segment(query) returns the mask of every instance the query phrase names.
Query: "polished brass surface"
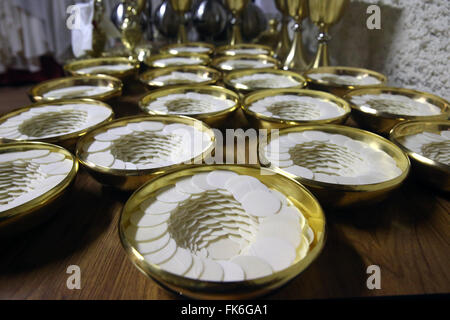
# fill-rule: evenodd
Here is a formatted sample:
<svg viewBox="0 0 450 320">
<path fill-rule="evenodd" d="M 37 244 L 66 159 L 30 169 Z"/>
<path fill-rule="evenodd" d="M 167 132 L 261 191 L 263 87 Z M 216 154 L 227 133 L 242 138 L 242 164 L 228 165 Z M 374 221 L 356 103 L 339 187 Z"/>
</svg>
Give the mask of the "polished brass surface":
<svg viewBox="0 0 450 320">
<path fill-rule="evenodd" d="M 400 147 L 404 151 L 407 153 L 411 161 L 413 174 L 421 180 L 432 186 L 445 192 L 450 192 L 450 166 L 436 161 L 426 157 L 409 149 L 402 144 L 401 140 L 403 137 L 424 132 L 438 133 L 441 131 L 450 130 L 450 121 L 446 120 L 441 121 L 405 121 L 398 124 L 390 131 L 390 139 Z"/>
<path fill-rule="evenodd" d="M 212 55 L 214 53 L 215 47 L 214 45 L 208 43 L 202 42 L 185 42 L 187 43 L 182 43 L 172 44 L 165 46 L 160 49 L 160 53 L 163 54 L 171 54 L 176 55 L 183 54 L 183 51 L 179 51 L 178 48 L 183 47 L 199 47 L 208 49 L 208 51 L 205 51 L 200 54 L 208 55 Z"/>
<path fill-rule="evenodd" d="M 44 222 L 53 215 L 58 213 L 58 209 L 65 203 L 66 197 L 65 197 L 74 181 L 78 171 L 78 163 L 75 157 L 69 152 L 61 147 L 50 144 L 38 142 L 22 142 L 20 143 L 10 143 L 0 145 L 0 154 L 11 152 L 19 152 L 40 149 L 44 149 L 63 154 L 65 157 L 73 162 L 73 166 L 66 178 L 53 188 L 45 193 L 34 199 L 21 205 L 2 212 L 0 212 L 0 238 L 13 236 L 27 231 Z"/>
<path fill-rule="evenodd" d="M 290 18 L 289 13 L 286 8 L 286 0 L 275 0 L 276 7 L 280 11 L 282 15 L 281 23 L 281 28 L 279 34 L 279 40 L 277 46 L 275 50 L 275 57 L 281 61 L 285 61 L 286 58 L 290 50 L 291 46 L 291 41 L 288 30 Z"/>
<path fill-rule="evenodd" d="M 135 50 L 142 40 L 143 36 L 143 32 L 141 26 L 141 22 L 140 18 L 142 11 L 140 11 L 142 5 L 142 1 L 134 0 L 124 0 L 124 17 L 123 21 L 120 26 L 121 34 L 121 40 L 123 44 L 128 51 L 130 55 L 137 57 Z"/>
<path fill-rule="evenodd" d="M 281 63 L 276 59 L 272 57 L 265 55 L 235 55 L 233 56 L 223 56 L 213 59 L 211 63 L 211 66 L 223 72 L 228 72 L 238 70 L 247 69 L 251 69 L 246 67 L 242 68 L 237 68 L 225 67 L 221 66 L 222 62 L 233 60 L 240 60 L 259 61 L 265 63 L 272 63 L 274 66 L 268 66 L 264 68 L 269 68 L 278 69 Z M 253 68 L 256 69 L 258 68 Z"/>
<path fill-rule="evenodd" d="M 282 172 L 298 181 L 307 187 L 319 200 L 323 206 L 332 208 L 370 205 L 386 199 L 392 191 L 399 187 L 408 175 L 410 167 L 410 162 L 405 153 L 392 142 L 382 137 L 367 131 L 351 127 L 339 125 L 325 124 L 327 125 L 313 125 L 299 126 L 282 129 L 278 132 L 280 137 L 291 132 L 301 132 L 311 130 L 322 131 L 331 134 L 342 134 L 355 140 L 370 144 L 371 147 L 385 152 L 394 159 L 398 167 L 402 170 L 402 174 L 393 179 L 379 183 L 362 185 L 342 185 L 317 181 L 295 176 L 286 172 L 270 163 L 264 156 L 263 148 L 271 141 L 272 137 L 269 133 L 268 142 L 264 142 L 259 145 L 259 154 L 261 164 L 270 168 L 278 172 Z"/>
<path fill-rule="evenodd" d="M 89 131 L 94 129 L 106 123 L 111 121 L 114 117 L 114 113 L 111 107 L 105 103 L 98 101 L 90 99 L 75 99 L 71 100 L 56 100 L 51 102 L 43 101 L 21 108 L 15 110 L 2 116 L 0 119 L 0 124 L 8 120 L 9 118 L 14 117 L 26 111 L 36 108 L 48 105 L 55 106 L 67 105 L 76 104 L 87 104 L 109 108 L 111 112 L 111 116 L 106 119 L 102 122 L 94 126 L 89 127 L 72 133 L 59 135 L 54 137 L 33 139 L 25 141 L 37 141 L 56 144 L 69 150 L 74 151 L 76 143 L 80 137 L 84 135 Z M 23 142 L 23 140 L 11 140 L 17 142 Z"/>
<path fill-rule="evenodd" d="M 78 60 L 69 63 L 64 66 L 64 69 L 66 73 L 72 76 L 93 76 L 101 74 L 112 76 L 117 78 L 121 80 L 127 80 L 136 77 L 139 71 L 140 67 L 139 61 L 124 57 L 101 57 L 103 58 L 98 58 Z M 126 64 L 130 65 L 133 69 L 119 71 L 109 70 L 105 70 L 100 72 L 92 73 L 80 73 L 79 70 L 85 68 L 97 66 L 108 65 L 121 65 Z"/>
<path fill-rule="evenodd" d="M 245 97 L 243 104 L 243 109 L 246 116 L 253 128 L 258 129 L 278 129 L 302 125 L 325 124 L 331 123 L 334 124 L 340 124 L 344 123 L 350 114 L 351 109 L 347 101 L 331 94 L 324 92 L 312 90 L 298 89 L 270 89 L 268 90 L 264 90 L 258 91 Z M 287 95 L 306 96 L 316 98 L 334 103 L 344 110 L 344 114 L 335 118 L 326 119 L 324 120 L 300 120 L 282 119 L 273 117 L 269 117 L 259 113 L 250 110 L 249 107 L 254 103 L 268 97 L 278 96 L 280 95 Z"/>
<path fill-rule="evenodd" d="M 250 0 L 225 0 L 225 5 L 231 12 L 233 16 L 232 21 L 232 33 L 228 43 L 231 45 L 239 44 L 243 42 L 242 38 L 241 29 L 241 17 L 242 13 L 247 6 Z"/>
<path fill-rule="evenodd" d="M 305 53 L 303 45 L 302 28 L 302 22 L 308 15 L 308 5 L 307 0 L 284 0 L 284 4 L 286 12 L 294 19 L 296 23 L 295 28 L 294 38 L 289 51 L 284 61 L 283 65 L 285 70 L 291 70 L 299 72 L 302 72 L 308 69 L 308 62 Z"/>
<path fill-rule="evenodd" d="M 79 140 L 76 147 L 76 156 L 79 161 L 97 181 L 103 184 L 117 188 L 123 191 L 134 191 L 146 182 L 160 175 L 185 166 L 183 163 L 158 168 L 135 170 L 123 170 L 100 166 L 86 160 L 88 154 L 84 147 L 91 143 L 96 135 L 112 128 L 120 127 L 129 123 L 147 121 L 160 121 L 166 123 L 180 123 L 193 126 L 205 133 L 210 137 L 211 145 L 207 147 L 198 155 L 191 159 L 191 163 L 201 163 L 206 157 L 211 155 L 215 147 L 215 139 L 214 132 L 209 126 L 202 122 L 193 118 L 173 115 L 143 115 L 121 118 L 99 127 L 94 130 L 90 131 Z"/>
<path fill-rule="evenodd" d="M 139 78 L 141 82 L 145 85 L 150 89 L 153 89 L 170 86 L 176 86 L 189 84 L 190 85 L 210 85 L 214 84 L 220 80 L 222 75 L 218 70 L 209 67 L 201 66 L 183 66 L 179 67 L 170 67 L 151 70 L 141 74 Z M 206 80 L 202 82 L 192 83 L 180 82 L 172 83 L 174 84 L 159 81 L 155 81 L 156 78 L 162 76 L 171 74 L 173 72 L 185 72 L 194 73 L 201 76 L 208 76 L 211 80 Z"/>
<path fill-rule="evenodd" d="M 197 58 L 201 61 L 195 65 L 207 65 L 209 64 L 211 60 L 208 55 L 203 54 L 191 53 L 180 53 L 175 55 L 173 54 L 162 54 L 152 55 L 146 59 L 145 58 L 144 62 L 148 67 L 153 68 L 164 68 L 171 67 L 174 65 L 158 64 L 157 61 L 159 60 L 168 58 L 179 57 L 188 58 L 193 57 Z M 194 64 L 190 65 L 194 66 Z"/>
<path fill-rule="evenodd" d="M 318 38 L 319 45 L 317 53 L 310 66 L 310 68 L 316 68 L 330 65 L 328 49 L 328 43 L 331 38 L 328 33 L 329 28 L 341 19 L 349 2 L 348 0 L 308 0 L 310 18 L 318 27 L 320 31 Z"/>
<path fill-rule="evenodd" d="M 237 53 L 236 50 L 247 49 L 260 49 L 265 51 L 264 55 L 273 56 L 274 54 L 273 50 L 269 46 L 257 44 L 250 44 L 246 44 L 226 45 L 218 47 L 216 50 L 216 56 L 234 56 L 242 53 Z"/>
<path fill-rule="evenodd" d="M 308 82 L 308 84 L 311 88 L 319 90 L 326 91 L 341 97 L 352 90 L 370 87 L 376 87 L 385 86 L 388 80 L 384 75 L 375 71 L 367 69 L 343 66 L 335 66 L 331 67 L 321 67 L 309 70 L 303 74 Z M 308 76 L 311 74 L 317 74 L 319 73 L 327 73 L 339 75 L 360 76 L 370 76 L 375 78 L 379 80 L 381 84 L 375 85 L 353 85 L 335 84 L 325 80 L 317 80 Z"/>
<path fill-rule="evenodd" d="M 193 0 L 170 0 L 170 3 L 174 11 L 179 15 L 180 19 L 180 20 L 177 39 L 177 43 L 186 43 L 188 40 L 187 32 L 186 31 L 186 27 L 185 14 L 191 9 Z"/>
<path fill-rule="evenodd" d="M 119 233 L 122 244 L 129 258 L 138 269 L 164 287 L 188 297 L 202 299 L 235 299 L 250 298 L 266 294 L 282 286 L 302 273 L 319 255 L 324 245 L 326 228 L 325 216 L 318 202 L 308 190 L 296 181 L 279 172 L 276 173 L 268 169 L 253 166 L 237 165 L 211 165 L 209 166 L 190 166 L 160 176 L 144 185 L 132 195 L 123 208 L 119 223 Z M 190 279 L 164 271 L 159 267 L 146 261 L 131 243 L 125 238 L 124 229 L 130 225 L 130 217 L 142 201 L 155 195 L 160 189 L 173 184 L 180 179 L 198 173 L 221 169 L 233 171 L 240 174 L 253 176 L 269 187 L 279 191 L 287 197 L 305 216 L 315 235 L 309 251 L 304 259 L 294 261 L 293 265 L 286 269 L 258 279 L 235 282 L 215 282 Z"/>
<path fill-rule="evenodd" d="M 406 120 L 419 120 L 423 121 L 446 120 L 450 117 L 450 105 L 448 101 L 437 96 L 431 94 L 410 89 L 387 87 L 376 87 L 374 88 L 370 88 L 355 90 L 350 92 L 346 95 L 344 97 L 350 104 L 352 108 L 352 116 L 360 126 L 383 135 L 388 135 L 391 129 L 397 124 Z M 351 98 L 355 96 L 369 94 L 382 94 L 380 93 L 396 94 L 400 94 L 419 101 L 426 101 L 436 106 L 441 109 L 442 113 L 438 115 L 428 116 L 417 116 L 397 115 L 372 109 L 362 108 L 359 106 L 352 103 Z"/>
<path fill-rule="evenodd" d="M 110 87 L 112 90 L 106 93 L 80 98 L 89 98 L 106 102 L 114 98 L 121 96 L 123 86 L 122 81 L 114 77 L 103 75 L 98 75 L 94 76 L 77 76 L 61 78 L 45 81 L 32 87 L 28 93 L 28 95 L 32 101 L 36 102 L 43 101 L 53 101 L 59 99 L 51 98 L 46 98 L 42 95 L 52 90 L 79 85 L 93 85 L 98 86 L 98 85 Z"/>
<path fill-rule="evenodd" d="M 139 106 L 143 112 L 153 115 L 163 114 L 163 113 L 146 109 L 145 106 L 159 98 L 162 97 L 174 94 L 183 94 L 191 92 L 206 94 L 234 101 L 234 105 L 226 109 L 214 112 L 194 114 L 178 114 L 181 115 L 188 116 L 204 122 L 214 128 L 220 128 L 226 121 L 232 117 L 236 109 L 240 107 L 240 100 L 238 95 L 232 91 L 218 86 L 178 86 L 167 89 L 166 88 L 153 91 L 149 94 L 143 97 L 139 102 Z"/>
</svg>

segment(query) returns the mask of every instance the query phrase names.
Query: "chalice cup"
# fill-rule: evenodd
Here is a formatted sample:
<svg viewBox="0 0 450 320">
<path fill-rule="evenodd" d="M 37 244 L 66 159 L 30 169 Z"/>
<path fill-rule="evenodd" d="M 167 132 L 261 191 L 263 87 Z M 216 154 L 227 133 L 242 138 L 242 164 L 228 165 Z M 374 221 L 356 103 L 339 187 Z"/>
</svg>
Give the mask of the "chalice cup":
<svg viewBox="0 0 450 320">
<path fill-rule="evenodd" d="M 295 21 L 294 31 L 294 38 L 292 42 L 290 50 L 283 64 L 283 68 L 286 70 L 290 70 L 302 72 L 308 69 L 309 65 L 306 59 L 305 55 L 305 51 L 303 46 L 302 31 L 302 22 L 308 15 L 308 4 L 307 0 L 284 0 L 286 11 Z"/>
<path fill-rule="evenodd" d="M 180 18 L 180 22 L 178 32 L 177 39 L 177 43 L 185 43 L 189 40 L 188 39 L 186 28 L 186 23 L 185 14 L 191 10 L 192 2 L 194 1 L 190 0 L 170 0 L 170 3 L 174 11 L 178 14 Z"/>
<path fill-rule="evenodd" d="M 327 66 L 330 64 L 329 59 L 328 43 L 331 39 L 331 38 L 328 32 L 330 27 L 339 21 L 344 13 L 349 0 L 308 0 L 309 4 L 310 18 L 313 23 L 319 27 L 319 34 L 317 38 L 318 42 L 318 47 L 316 55 L 309 68 L 315 68 L 323 66 Z"/>
<path fill-rule="evenodd" d="M 231 22 L 232 26 L 232 34 L 228 44 L 232 45 L 239 44 L 243 42 L 242 38 L 241 29 L 241 17 L 242 13 L 247 6 L 250 0 L 225 0 L 225 4 L 228 9 L 232 14 L 232 18 Z"/>
<path fill-rule="evenodd" d="M 286 0 L 275 0 L 275 5 L 282 15 L 281 23 L 282 22 L 280 31 L 279 36 L 279 40 L 275 50 L 275 55 L 278 60 L 284 61 L 288 54 L 291 46 L 291 41 L 289 36 L 288 27 L 290 19 L 288 11 L 286 9 L 286 3 L 285 5 Z"/>
</svg>

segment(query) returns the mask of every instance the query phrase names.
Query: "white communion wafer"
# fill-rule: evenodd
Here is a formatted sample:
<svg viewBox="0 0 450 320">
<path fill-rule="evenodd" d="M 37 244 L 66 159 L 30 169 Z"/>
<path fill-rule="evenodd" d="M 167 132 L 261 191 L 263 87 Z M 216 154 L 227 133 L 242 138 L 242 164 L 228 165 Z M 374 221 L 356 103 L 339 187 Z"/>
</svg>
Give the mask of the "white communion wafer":
<svg viewBox="0 0 450 320">
<path fill-rule="evenodd" d="M 259 238 L 250 246 L 249 250 L 249 254 L 253 254 L 265 260 L 270 264 L 274 271 L 279 271 L 284 269 L 290 266 L 294 262 L 296 255 L 296 251 L 294 246 L 290 243 L 282 239 L 273 237 L 268 237 L 266 238 Z"/>
<path fill-rule="evenodd" d="M 170 239 L 167 245 L 165 246 L 161 249 L 155 252 L 144 255 L 144 259 L 149 262 L 153 264 L 161 264 L 166 261 L 170 259 L 175 253 L 177 250 L 177 246 L 174 240 Z"/>
<path fill-rule="evenodd" d="M 114 157 L 111 153 L 107 152 L 100 152 L 98 153 L 92 153 L 88 155 L 86 160 L 100 166 L 106 167 L 110 167 L 114 162 Z"/>
<path fill-rule="evenodd" d="M 230 261 L 237 264 L 243 269 L 245 275 L 245 279 L 248 280 L 259 278 L 272 274 L 273 270 L 269 263 L 262 259 L 258 257 L 254 256 L 248 256 L 242 255 L 238 256 Z"/>
<path fill-rule="evenodd" d="M 222 281 L 224 277 L 224 271 L 221 265 L 218 263 L 210 259 L 206 258 L 205 258 L 203 259 L 202 259 L 204 267 L 203 273 L 201 274 L 200 279 L 200 280 L 209 281 Z"/>
<path fill-rule="evenodd" d="M 164 235 L 157 239 L 141 242 L 134 242 L 134 244 L 137 250 L 142 254 L 147 254 L 155 252 L 160 250 L 167 245 L 169 241 L 171 238 L 169 234 L 170 233 L 165 233 Z"/>
<path fill-rule="evenodd" d="M 193 262 L 191 267 L 188 271 L 188 272 L 184 274 L 185 277 L 195 279 L 199 279 L 199 278 L 202 274 L 204 270 L 204 264 L 202 258 L 199 257 L 195 255 L 193 255 Z"/>
<path fill-rule="evenodd" d="M 219 263 L 222 267 L 224 271 L 224 277 L 223 281 L 229 282 L 236 281 L 241 281 L 245 280 L 245 275 L 243 269 L 237 264 L 230 261 L 224 260 L 218 260 L 217 263 Z"/>
<path fill-rule="evenodd" d="M 189 271 L 192 266 L 193 262 L 193 258 L 191 254 L 188 250 L 178 247 L 175 252 L 173 256 L 166 261 L 159 265 L 163 270 L 179 275 L 183 275 Z"/>
<path fill-rule="evenodd" d="M 207 248 L 209 255 L 212 259 L 219 260 L 228 260 L 239 254 L 240 248 L 239 244 L 225 237 L 216 241 L 212 242 Z"/>
<path fill-rule="evenodd" d="M 141 211 L 135 211 L 130 217 L 130 222 L 134 225 L 138 227 L 150 227 L 159 225 L 168 221 L 170 217 L 170 213 L 154 215 L 156 214 L 145 214 L 145 212 Z"/>
<path fill-rule="evenodd" d="M 209 173 L 207 177 L 207 181 L 209 185 L 216 187 L 216 188 L 225 189 L 225 185 L 226 183 L 230 178 L 238 176 L 238 174 L 234 172 L 225 170 L 214 170 Z"/>
<path fill-rule="evenodd" d="M 201 174 L 196 174 L 196 175 L 192 177 L 192 182 L 194 185 L 195 186 L 201 189 L 206 191 L 209 190 L 215 190 L 216 188 L 215 186 L 211 185 L 207 182 L 207 177 L 209 173 L 199 173 Z"/>
<path fill-rule="evenodd" d="M 188 199 L 189 199 L 190 195 L 185 193 L 179 192 L 174 188 L 170 188 L 161 192 L 156 196 L 157 200 L 164 202 L 172 203 L 176 203 L 184 201 Z"/>
<path fill-rule="evenodd" d="M 167 223 L 164 223 L 159 225 L 151 227 L 138 227 L 131 225 L 125 230 L 125 234 L 128 239 L 133 240 L 138 242 L 143 241 L 148 241 L 152 240 L 157 239 L 163 235 L 167 232 L 167 227 L 168 227 Z"/>
<path fill-rule="evenodd" d="M 146 214 L 154 215 L 153 214 L 157 215 L 164 214 L 170 212 L 178 207 L 178 203 L 171 203 L 163 202 L 153 199 L 155 198 L 150 198 L 142 203 L 140 207 Z"/>
<path fill-rule="evenodd" d="M 242 201 L 242 205 L 245 210 L 249 213 L 255 216 L 269 216 L 275 214 L 279 211 L 281 207 L 281 203 L 278 197 L 267 191 L 263 190 L 255 190 L 248 193 L 243 197 Z"/>
<path fill-rule="evenodd" d="M 296 223 L 291 220 L 276 216 L 272 216 L 262 221 L 259 227 L 258 238 L 273 237 L 279 238 L 291 243 L 292 246 L 296 247 L 299 245 L 301 232 L 300 226 L 298 222 Z"/>
</svg>

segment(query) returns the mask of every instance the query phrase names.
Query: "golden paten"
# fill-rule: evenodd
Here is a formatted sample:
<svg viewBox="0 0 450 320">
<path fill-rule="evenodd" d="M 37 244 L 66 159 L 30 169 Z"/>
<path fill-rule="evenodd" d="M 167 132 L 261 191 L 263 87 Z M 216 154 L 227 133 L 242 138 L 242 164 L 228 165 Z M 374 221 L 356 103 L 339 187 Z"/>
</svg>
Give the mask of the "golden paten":
<svg viewBox="0 0 450 320">
<path fill-rule="evenodd" d="M 341 134 L 355 140 L 363 142 L 370 145 L 371 147 L 385 152 L 394 159 L 398 167 L 402 170 L 402 174 L 393 179 L 379 183 L 360 185 L 344 185 L 322 182 L 292 175 L 273 165 L 264 155 L 264 147 L 273 140 L 271 134 L 269 134 L 267 141 L 259 145 L 259 155 L 261 164 L 278 172 L 282 172 L 298 181 L 307 187 L 319 200 L 323 206 L 333 208 L 340 207 L 359 206 L 372 204 L 384 200 L 390 195 L 392 191 L 399 187 L 408 175 L 410 167 L 410 162 L 405 153 L 392 142 L 382 137 L 367 131 L 346 126 L 326 124 L 327 125 L 313 125 L 299 126 L 282 129 L 278 132 L 280 136 L 293 132 L 300 132 L 313 130 L 322 131 L 331 134 Z"/>
<path fill-rule="evenodd" d="M 114 117 L 114 112 L 110 106 L 103 102 L 90 99 L 73 99 L 69 100 L 58 100 L 50 102 L 42 101 L 13 111 L 4 115 L 0 119 L 0 124 L 1 124 L 9 119 L 18 115 L 24 112 L 40 107 L 49 105 L 54 106 L 59 106 L 75 104 L 87 104 L 95 106 L 101 106 L 107 108 L 111 111 L 111 115 L 105 120 L 98 124 L 79 131 L 47 138 L 41 138 L 25 141 L 37 141 L 51 143 L 59 145 L 71 151 L 74 151 L 77 142 L 80 137 L 84 135 L 89 131 L 94 129 L 102 125 L 111 121 Z M 20 141 L 18 140 L 9 140 L 12 141 Z"/>
<path fill-rule="evenodd" d="M 258 91 L 245 97 L 243 104 L 243 109 L 246 116 L 254 129 L 278 129 L 301 125 L 324 124 L 330 123 L 335 124 L 341 124 L 345 122 L 350 114 L 351 109 L 348 103 L 343 99 L 328 93 L 320 91 L 303 89 L 270 89 Z M 279 96 L 280 95 L 287 95 L 306 96 L 315 98 L 334 103 L 344 110 L 344 114 L 338 117 L 321 120 L 299 120 L 283 119 L 267 116 L 253 111 L 249 109 L 252 104 L 267 97 Z"/>
<path fill-rule="evenodd" d="M 75 157 L 69 152 L 61 147 L 47 143 L 37 142 L 23 142 L 19 143 L 11 143 L 0 145 L 0 154 L 11 152 L 20 152 L 39 149 L 60 153 L 73 162 L 72 168 L 68 175 L 57 185 L 52 189 L 37 197 L 28 202 L 0 213 L 0 237 L 6 237 L 13 236 L 31 229 L 42 223 L 55 214 L 56 214 L 62 205 L 67 204 L 67 195 L 74 181 L 78 171 L 78 163 Z"/>
<path fill-rule="evenodd" d="M 221 79 L 221 73 L 215 69 L 204 66 L 182 66 L 180 67 L 172 67 L 150 70 L 140 75 L 139 79 L 143 84 L 147 86 L 150 90 L 168 86 L 189 85 L 213 85 Z M 184 80 L 178 80 L 169 82 L 157 81 L 156 79 L 160 77 L 169 75 L 175 72 L 190 73 L 195 74 L 201 77 L 208 78 L 201 82 L 196 82 Z"/>
<path fill-rule="evenodd" d="M 410 89 L 387 87 L 377 87 L 355 90 L 350 92 L 343 97 L 349 102 L 352 109 L 352 116 L 360 126 L 383 135 L 388 135 L 391 129 L 397 124 L 406 120 L 419 120 L 423 121 L 446 120 L 450 117 L 450 104 L 442 98 L 431 94 Z M 356 105 L 351 101 L 352 97 L 369 94 L 373 94 L 377 95 L 382 93 L 389 94 L 397 94 L 409 97 L 409 98 L 420 101 L 425 101 L 432 104 L 441 109 L 441 114 L 428 116 L 411 116 L 394 114 L 373 109 L 363 108 L 360 106 Z"/>
<path fill-rule="evenodd" d="M 35 102 L 61 100 L 50 97 L 44 97 L 45 94 L 53 90 L 77 86 L 89 85 L 92 86 L 103 86 L 111 88 L 111 90 L 104 93 L 90 96 L 70 97 L 64 99 L 68 99 L 89 98 L 105 102 L 121 96 L 123 86 L 122 81 L 114 77 L 103 75 L 97 75 L 95 76 L 77 76 L 61 78 L 45 81 L 31 88 L 28 94 L 31 100 Z"/>
<path fill-rule="evenodd" d="M 244 55 L 224 56 L 218 57 L 212 60 L 211 66 L 223 72 L 228 72 L 237 70 L 248 69 L 259 69 L 249 65 L 245 65 L 244 61 L 242 66 L 235 67 L 227 66 L 222 66 L 222 63 L 230 61 L 242 60 L 245 61 L 255 61 L 266 64 L 270 63 L 274 65 L 270 66 L 266 66 L 263 68 L 269 68 L 278 69 L 281 63 L 276 59 L 270 56 L 264 55 L 254 55 L 242 54 Z"/>
<path fill-rule="evenodd" d="M 219 86 L 179 86 L 171 88 L 155 90 L 141 99 L 139 102 L 139 106 L 141 110 L 151 115 L 156 115 L 161 114 L 160 112 L 149 110 L 145 107 L 159 98 L 175 94 L 184 94 L 188 92 L 192 92 L 211 95 L 217 97 L 233 101 L 234 105 L 226 109 L 214 112 L 194 114 L 178 114 L 181 115 L 188 116 L 204 122 L 213 128 L 217 128 L 224 124 L 227 120 L 231 118 L 236 110 L 240 107 L 240 103 L 239 96 L 232 91 Z"/>
<path fill-rule="evenodd" d="M 437 133 L 441 131 L 450 130 L 450 121 L 446 120 L 440 121 L 405 121 L 398 124 L 390 131 L 390 139 L 400 147 L 403 151 L 407 153 L 411 161 L 413 173 L 421 180 L 436 188 L 437 188 L 445 192 L 450 192 L 450 166 L 433 160 L 409 149 L 402 144 L 401 139 L 407 136 L 425 132 Z"/>
<path fill-rule="evenodd" d="M 157 121 L 169 124 L 174 123 L 179 123 L 195 127 L 205 133 L 210 137 L 211 144 L 198 155 L 189 161 L 192 163 L 201 163 L 206 157 L 211 155 L 215 147 L 215 138 L 213 130 L 204 123 L 196 119 L 182 116 L 170 115 L 163 115 L 153 116 L 146 115 L 142 116 L 134 116 L 118 119 L 89 132 L 79 140 L 76 149 L 76 155 L 79 161 L 88 171 L 92 176 L 102 184 L 109 185 L 124 191 L 134 191 L 146 182 L 160 175 L 181 167 L 186 166 L 183 163 L 162 167 L 148 169 L 134 170 L 126 170 L 103 167 L 95 164 L 86 160 L 88 153 L 84 150 L 94 139 L 95 136 L 108 130 L 114 128 L 121 127 L 130 123 L 146 121 Z"/>
<path fill-rule="evenodd" d="M 271 47 L 265 45 L 255 44 L 250 44 L 245 44 L 227 45 L 218 47 L 215 52 L 216 56 L 234 56 L 238 54 L 249 54 L 247 53 L 241 53 L 240 50 L 255 50 L 262 51 L 255 54 L 258 55 L 262 54 L 265 55 L 271 56 L 275 55 Z"/>
<path fill-rule="evenodd" d="M 204 66 L 209 65 L 211 60 L 208 55 L 204 54 L 193 53 L 189 53 L 183 52 L 185 53 L 173 54 L 168 54 L 170 53 L 162 54 L 152 55 L 143 61 L 148 67 L 153 68 L 164 68 L 177 66 L 188 65 L 194 66 L 197 65 Z M 178 58 L 176 57 L 181 58 L 190 59 L 192 58 L 199 61 L 192 64 L 169 64 L 161 62 L 157 62 L 166 59 Z"/>
<path fill-rule="evenodd" d="M 201 54 L 210 55 L 214 54 L 215 46 L 213 45 L 208 43 L 202 42 L 188 42 L 186 43 L 182 43 L 172 44 L 165 46 L 160 49 L 160 53 L 163 54 L 168 54 L 177 55 L 183 53 L 188 53 L 188 51 L 180 50 L 180 48 L 192 47 L 201 48 L 205 50 L 201 52 Z"/>
<path fill-rule="evenodd" d="M 204 166 L 191 166 L 168 173 L 148 182 L 139 189 L 129 198 L 122 211 L 119 223 L 119 233 L 122 244 L 129 258 L 139 270 L 165 288 L 188 297 L 199 299 L 240 299 L 251 298 L 264 295 L 282 286 L 302 273 L 319 255 L 324 245 L 326 226 L 324 214 L 316 198 L 301 184 L 282 173 L 255 166 L 243 165 L 206 165 Z M 240 174 L 252 176 L 258 179 L 267 186 L 280 192 L 288 198 L 304 215 L 315 234 L 315 238 L 307 255 L 300 261 L 296 260 L 293 265 L 286 269 L 268 276 L 252 280 L 232 282 L 218 282 L 194 280 L 167 272 L 147 261 L 125 237 L 124 230 L 130 225 L 130 216 L 143 201 L 153 196 L 161 189 L 174 184 L 184 177 L 203 172 L 210 172 L 214 170 L 230 170 Z"/>
<path fill-rule="evenodd" d="M 69 63 L 64 66 L 65 72 L 72 76 L 94 76 L 100 74 L 108 75 L 123 80 L 123 81 L 134 78 L 136 77 L 140 69 L 140 65 L 139 61 L 131 59 L 124 57 L 103 57 L 101 58 L 97 58 L 78 60 Z M 86 68 L 94 67 L 109 66 L 113 66 L 115 65 L 128 65 L 130 69 L 118 71 L 119 70 L 109 70 L 105 69 L 96 71 L 92 73 L 87 73 L 79 71 Z"/>
</svg>

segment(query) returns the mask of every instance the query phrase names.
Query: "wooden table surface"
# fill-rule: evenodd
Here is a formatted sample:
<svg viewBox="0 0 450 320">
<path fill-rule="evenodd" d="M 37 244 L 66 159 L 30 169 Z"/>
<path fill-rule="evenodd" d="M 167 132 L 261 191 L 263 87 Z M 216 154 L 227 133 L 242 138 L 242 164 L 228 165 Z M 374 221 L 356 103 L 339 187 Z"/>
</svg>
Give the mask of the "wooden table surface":
<svg viewBox="0 0 450 320">
<path fill-rule="evenodd" d="M 450 293 L 450 222 L 449 218 L 450 206 L 449 198 L 409 178 L 406 183 L 388 200 L 380 204 L 357 211 L 326 211 L 328 234 L 325 247 L 319 258 L 304 272 L 290 283 L 266 298 L 273 299 L 307 299 L 445 293 Z M 67 203 L 54 218 L 34 230 L 14 239 L 0 242 L 0 299 L 178 299 L 178 296 L 163 289 L 136 269 L 128 259 L 120 244 L 117 228 L 120 211 L 128 195 L 100 185 L 82 169 L 77 178 L 75 186 Z M 3 113 L 28 104 L 25 87 L 0 88 L 0 112 Z M 369 265 L 378 265 L 381 270 L 381 290 L 368 290 L 366 283 L 368 275 L 365 271 Z M 65 284 L 69 276 L 66 272 L 69 265 L 78 265 L 81 269 L 81 290 L 69 290 Z M 138 109 L 135 103 L 137 94 L 133 97 L 124 97 L 118 112 L 119 116 L 138 113 Z"/>
</svg>

